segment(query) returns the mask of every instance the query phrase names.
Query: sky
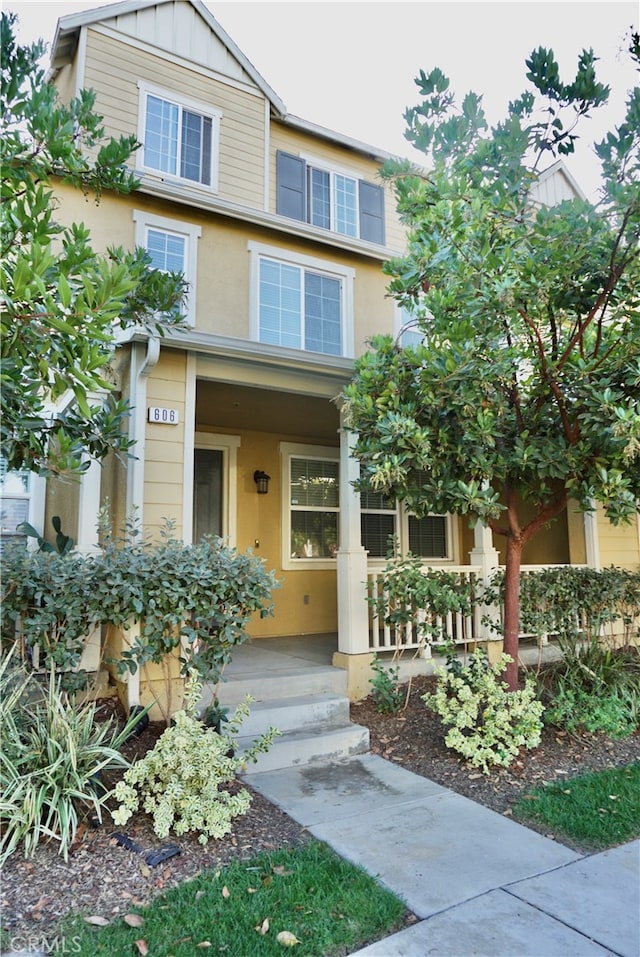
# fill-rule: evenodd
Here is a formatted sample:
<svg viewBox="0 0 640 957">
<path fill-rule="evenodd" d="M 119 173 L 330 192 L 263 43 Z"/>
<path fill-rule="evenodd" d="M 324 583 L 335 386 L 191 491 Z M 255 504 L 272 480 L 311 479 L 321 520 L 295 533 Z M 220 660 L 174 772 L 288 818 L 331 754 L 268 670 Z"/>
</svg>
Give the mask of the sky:
<svg viewBox="0 0 640 957">
<path fill-rule="evenodd" d="M 420 161 L 420 157 L 405 140 L 403 112 L 420 101 L 414 78 L 438 65 L 451 79 L 451 87 L 460 99 L 470 89 L 481 94 L 490 123 L 503 118 L 508 103 L 526 89 L 525 58 L 538 46 L 551 47 L 559 61 L 562 80 L 572 80 L 581 50 L 592 47 L 599 58 L 599 79 L 612 87 L 610 102 L 585 125 L 577 154 L 565 162 L 590 199 L 596 197 L 600 169 L 590 145 L 623 119 L 626 93 L 639 79 L 623 52 L 630 27 L 639 30 L 640 4 L 626 0 L 559 2 L 512 0 L 508 2 L 429 2 L 374 2 L 316 2 L 308 0 L 281 3 L 207 0 L 206 6 L 287 107 L 288 112 L 391 153 Z M 33 2 L 4 0 L 2 9 L 19 14 L 21 42 L 53 38 L 58 17 L 105 5 L 99 0 Z"/>
</svg>

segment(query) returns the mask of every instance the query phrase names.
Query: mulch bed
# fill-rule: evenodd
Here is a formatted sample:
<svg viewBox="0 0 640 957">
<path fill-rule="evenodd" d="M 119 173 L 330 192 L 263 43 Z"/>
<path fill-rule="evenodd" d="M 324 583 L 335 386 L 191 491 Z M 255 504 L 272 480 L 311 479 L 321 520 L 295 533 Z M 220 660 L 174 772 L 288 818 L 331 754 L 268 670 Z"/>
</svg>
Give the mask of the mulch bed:
<svg viewBox="0 0 640 957">
<path fill-rule="evenodd" d="M 215 870 L 233 858 L 247 858 L 260 851 L 298 845 L 308 839 L 307 831 L 255 792 L 249 813 L 235 822 L 232 836 L 201 846 L 194 835 L 160 842 L 145 815 L 138 814 L 123 828 L 116 827 L 106 813 L 101 827 L 86 821 L 81 827 L 67 863 L 58 855 L 56 846 L 43 844 L 29 861 L 17 853 L 4 866 L 2 876 L 2 925 L 13 939 L 52 936 L 59 919 L 76 910 L 108 918 L 128 912 L 132 906 L 143 904 L 159 893 L 208 869 Z M 397 715 L 379 715 L 371 698 L 351 706 L 351 719 L 370 728 L 372 751 L 503 814 L 510 814 L 513 804 L 530 788 L 546 781 L 565 779 L 582 771 L 627 764 L 640 758 L 640 733 L 617 741 L 603 735 L 570 735 L 545 728 L 540 748 L 524 754 L 508 769 L 494 771 L 488 776 L 467 765 L 444 746 L 444 733 L 439 718 L 427 710 L 420 698 L 435 679 L 420 677 L 413 681 L 407 706 Z M 152 724 L 128 745 L 128 758 L 140 755 L 153 746 L 164 726 Z M 154 868 L 145 863 L 144 855 L 169 843 L 178 845 L 180 853 Z M 123 832 L 142 849 L 142 854 L 129 851 L 117 843 L 114 834 Z"/>
</svg>

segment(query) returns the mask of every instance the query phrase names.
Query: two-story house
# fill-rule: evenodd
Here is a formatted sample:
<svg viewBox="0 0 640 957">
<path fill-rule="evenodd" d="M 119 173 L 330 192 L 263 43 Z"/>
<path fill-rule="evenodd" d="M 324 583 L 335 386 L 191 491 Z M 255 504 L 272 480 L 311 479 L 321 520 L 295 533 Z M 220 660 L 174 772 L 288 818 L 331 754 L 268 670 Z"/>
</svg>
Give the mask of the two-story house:
<svg viewBox="0 0 640 957">
<path fill-rule="evenodd" d="M 365 595 L 366 576 L 382 564 L 391 534 L 431 565 L 452 567 L 496 555 L 486 530 L 471 531 L 466 520 L 436 514 L 419 520 L 379 495 L 355 493 L 351 481 L 358 474 L 336 400 L 370 335 L 400 329 L 402 316 L 387 292 L 381 263 L 403 250 L 403 235 L 391 193 L 378 178 L 383 152 L 289 114 L 282 102 L 200 0 L 125 0 L 60 19 L 51 50 L 51 75 L 63 99 L 83 87 L 94 88 L 108 134 L 135 133 L 143 145 L 134 158 L 142 187 L 129 197 L 102 196 L 99 206 L 88 205 L 81 194 L 59 188 L 61 218 L 85 221 L 99 250 L 114 244 L 145 246 L 158 268 L 184 271 L 188 284 L 188 328 L 161 339 L 134 330 L 119 343 L 114 363 L 120 388 L 134 408 L 129 427 L 136 457 L 124 465 L 115 460 L 90 465 L 79 486 L 56 482 L 33 493 L 43 530 L 55 513 L 84 549 L 95 544 L 95 520 L 100 501 L 110 499 L 116 528 L 134 508 L 146 531 L 158 530 L 166 517 L 175 521 L 177 535 L 188 543 L 207 533 L 220 534 L 241 551 L 251 547 L 282 580 L 272 618 L 251 622 L 251 637 L 338 633 L 336 663 L 357 675 L 358 664 L 370 661 L 369 619 Z M 531 543 L 526 562 L 640 565 L 639 530 L 616 530 L 600 518 L 569 513 Z"/>
</svg>

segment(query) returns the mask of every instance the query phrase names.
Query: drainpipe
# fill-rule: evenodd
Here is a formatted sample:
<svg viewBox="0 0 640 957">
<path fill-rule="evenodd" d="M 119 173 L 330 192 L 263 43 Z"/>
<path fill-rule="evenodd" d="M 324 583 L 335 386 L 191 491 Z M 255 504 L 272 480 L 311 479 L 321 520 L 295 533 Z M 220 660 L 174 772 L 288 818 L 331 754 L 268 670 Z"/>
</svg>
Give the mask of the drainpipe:
<svg viewBox="0 0 640 957">
<path fill-rule="evenodd" d="M 129 459 L 127 473 L 126 508 L 127 517 L 134 515 L 142 532 L 144 519 L 144 490 L 146 426 L 147 386 L 149 376 L 157 364 L 160 353 L 160 342 L 158 337 L 150 335 L 146 343 L 136 342 L 131 343 L 130 387 L 129 393 L 131 412 L 129 422 L 129 440 L 135 443 L 132 449 L 133 458 Z M 140 668 L 133 674 L 129 674 L 127 680 L 128 709 L 140 704 Z M 139 626 L 135 626 L 131 631 L 132 636 Z"/>
<path fill-rule="evenodd" d="M 135 443 L 132 449 L 133 458 L 129 461 L 127 475 L 126 511 L 127 517 L 135 515 L 142 531 L 144 519 L 144 487 L 146 428 L 147 381 L 158 361 L 160 353 L 160 342 L 158 336 L 150 336 L 146 344 L 146 351 L 143 356 L 144 343 L 133 342 L 131 348 L 130 389 L 130 403 L 132 407 L 129 422 L 129 440 Z"/>
</svg>

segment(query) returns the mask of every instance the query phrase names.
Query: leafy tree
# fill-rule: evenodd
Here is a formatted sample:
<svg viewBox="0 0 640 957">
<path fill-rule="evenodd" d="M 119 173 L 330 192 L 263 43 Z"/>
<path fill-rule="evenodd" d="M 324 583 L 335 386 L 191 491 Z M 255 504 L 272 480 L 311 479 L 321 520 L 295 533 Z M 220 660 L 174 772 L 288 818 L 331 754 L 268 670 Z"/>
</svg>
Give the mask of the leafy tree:
<svg viewBox="0 0 640 957">
<path fill-rule="evenodd" d="M 624 122 L 595 147 L 602 164 L 602 193 L 597 205 L 576 198 L 548 208 L 536 201 L 536 180 L 544 163 L 574 150 L 576 124 L 607 100 L 609 89 L 596 81 L 594 52 L 583 51 L 573 83 L 563 83 L 552 51 L 540 48 L 527 59 L 527 78 L 533 87 L 509 104 L 506 119 L 489 129 L 478 94 L 468 93 L 458 108 L 446 77 L 437 69 L 416 79 L 423 102 L 406 112 L 407 138 L 427 154 L 426 172 L 395 161 L 382 171 L 395 188 L 399 212 L 408 229 L 408 254 L 385 264 L 390 293 L 411 312 L 423 338 L 420 345 L 404 348 L 390 337 L 377 337 L 360 361 L 345 396 L 349 427 L 359 433 L 355 452 L 361 463 L 362 483 L 405 501 L 418 515 L 427 511 L 465 513 L 506 538 L 504 649 L 514 660 L 505 673 L 511 689 L 517 686 L 519 576 L 523 546 L 573 501 L 586 511 L 598 500 L 613 523 L 629 521 L 640 506 L 640 87 L 629 92 Z M 636 34 L 629 50 L 637 63 L 640 50 Z"/>
<path fill-rule="evenodd" d="M 27 468 L 42 473 L 81 470 L 83 450 L 100 459 L 111 449 L 125 450 L 129 444 L 122 426 L 127 404 L 114 399 L 109 369 L 116 328 L 148 324 L 160 332 L 165 322 L 177 323 L 184 294 L 183 277 L 152 269 L 146 250 L 127 252 L 115 247 L 102 256 L 92 249 L 89 232 L 83 224 L 62 225 L 56 221 L 56 203 L 52 183 L 68 184 L 99 200 L 104 189 L 126 195 L 138 185 L 126 162 L 139 145 L 133 136 L 105 139 L 101 116 L 94 111 L 95 94 L 84 89 L 69 105 L 62 105 L 39 63 L 45 47 L 40 43 L 25 47 L 15 41 L 15 14 L 2 14 L 1 49 L 0 159 L 2 166 L 0 238 L 1 252 L 0 291 L 2 310 L 1 376 L 2 398 L 1 451 L 10 469 Z M 108 400 L 96 404 L 93 393 L 106 391 Z M 70 389 L 74 402 L 59 402 Z"/>
</svg>

